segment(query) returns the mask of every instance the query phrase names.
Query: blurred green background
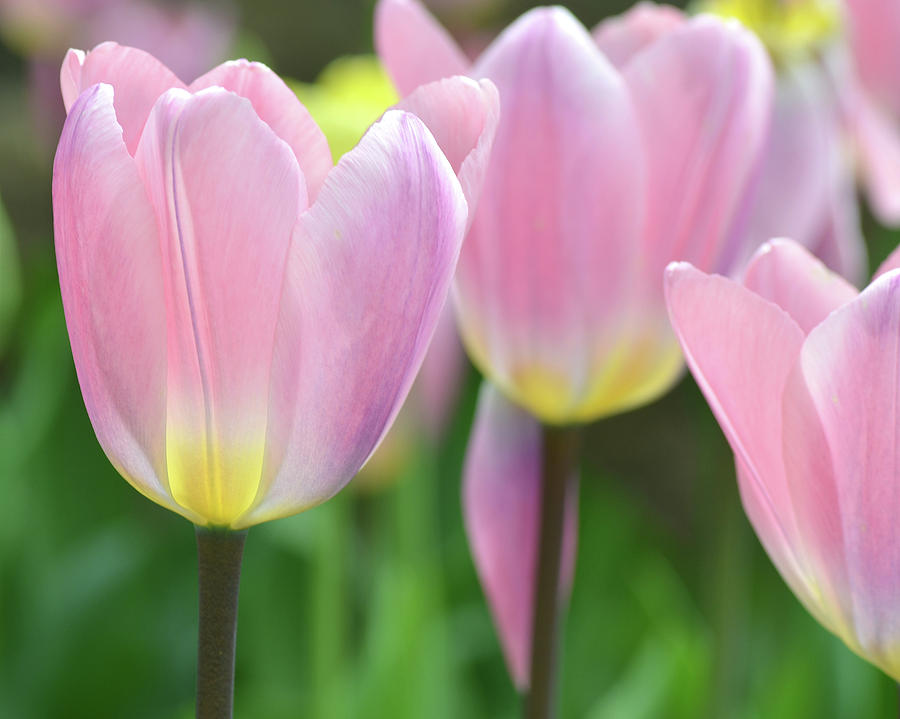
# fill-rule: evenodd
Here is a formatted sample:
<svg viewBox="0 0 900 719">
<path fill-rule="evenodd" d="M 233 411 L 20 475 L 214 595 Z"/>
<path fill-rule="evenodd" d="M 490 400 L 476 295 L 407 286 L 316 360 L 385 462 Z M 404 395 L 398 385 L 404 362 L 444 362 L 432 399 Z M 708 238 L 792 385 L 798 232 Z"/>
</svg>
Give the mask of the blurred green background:
<svg viewBox="0 0 900 719">
<path fill-rule="evenodd" d="M 0 192 L 9 217 L 0 217 L 0 718 L 186 718 L 192 716 L 196 633 L 196 563 L 192 525 L 142 498 L 117 476 L 96 442 L 78 391 L 62 314 L 53 252 L 50 195 L 51 164 L 61 108 L 54 82 L 62 51 L 54 47 L 40 50 L 51 71 L 50 92 L 40 101 L 40 73 L 25 56 L 21 35 L 5 27 L 0 39 Z M 896 687 L 813 621 L 787 589 L 760 547 L 740 507 L 730 451 L 696 387 L 688 376 L 672 393 L 652 406 L 593 425 L 585 441 L 577 570 L 562 662 L 562 716 L 579 719 L 868 717 L 896 715 Z M 468 551 L 460 513 L 460 471 L 479 379 L 470 368 L 457 412 L 440 446 L 419 445 L 406 457 L 392 482 L 350 487 L 334 500 L 305 514 L 256 527 L 248 537 L 241 594 L 236 691 L 237 717 L 504 719 L 520 712 Z M 249 0 L 228 7 L 227 54 L 262 59 L 284 76 L 310 82 L 338 55 L 371 52 L 372 2 Z M 530 5 L 500 1 L 438 4 L 436 11 L 450 27 L 480 43 Z M 626 8 L 626 2 L 582 0 L 569 6 L 588 25 Z M 866 219 L 873 267 L 900 239 Z"/>
</svg>

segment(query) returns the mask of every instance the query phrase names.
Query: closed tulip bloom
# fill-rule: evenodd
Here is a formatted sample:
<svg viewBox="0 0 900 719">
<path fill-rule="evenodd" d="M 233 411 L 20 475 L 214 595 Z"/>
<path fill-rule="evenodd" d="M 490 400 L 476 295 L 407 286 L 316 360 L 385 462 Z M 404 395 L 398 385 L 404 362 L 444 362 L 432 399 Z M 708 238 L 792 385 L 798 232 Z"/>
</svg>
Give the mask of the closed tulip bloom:
<svg viewBox="0 0 900 719">
<path fill-rule="evenodd" d="M 442 308 L 466 226 L 468 196 L 477 191 L 478 165 L 490 146 L 490 115 L 496 111 L 489 86 L 460 78 L 425 88 L 411 103 L 425 105 L 435 134 L 446 142 L 449 161 L 422 120 L 408 111 L 389 111 L 335 167 L 324 136 L 290 89 L 263 65 L 241 61 L 224 64 L 186 86 L 149 54 L 107 42 L 90 52 L 69 51 L 60 76 L 68 114 L 54 165 L 53 204 L 60 285 L 76 368 L 85 403 L 100 444 L 120 473 L 141 493 L 198 524 L 238 528 L 301 511 L 331 497 L 355 474 L 388 428 L 415 376 Z M 443 106 L 449 123 L 462 111 L 470 120 L 464 129 L 442 127 Z"/>
<path fill-rule="evenodd" d="M 900 370 L 900 255 L 889 258 L 877 277 L 862 293 L 826 268 L 797 243 L 776 240 L 762 247 L 749 264 L 742 282 L 706 274 L 686 263 L 672 264 L 666 274 L 666 292 L 669 311 L 688 364 L 735 453 L 737 476 L 744 508 L 768 554 L 789 586 L 810 612 L 855 651 L 896 679 L 900 678 L 900 619 L 896 599 L 900 590 L 900 529 L 896 520 L 896 499 L 900 490 L 896 449 L 900 436 L 897 406 L 897 377 Z"/>
<path fill-rule="evenodd" d="M 771 99 L 771 67 L 760 43 L 739 26 L 705 16 L 652 29 L 647 42 L 624 50 L 610 41 L 609 58 L 604 53 L 605 37 L 594 38 L 567 10 L 559 7 L 532 9 L 507 28 L 472 66 L 444 30 L 414 0 L 380 0 L 376 16 L 376 46 L 401 95 L 432 79 L 460 72 L 494 81 L 499 90 L 502 112 L 481 198 L 459 263 L 455 297 L 462 337 L 474 362 L 508 397 L 548 423 L 585 422 L 648 402 L 664 392 L 680 374 L 681 357 L 666 318 L 660 277 L 670 259 L 690 259 L 709 269 L 726 267 L 737 251 L 735 246 L 761 156 Z"/>
</svg>

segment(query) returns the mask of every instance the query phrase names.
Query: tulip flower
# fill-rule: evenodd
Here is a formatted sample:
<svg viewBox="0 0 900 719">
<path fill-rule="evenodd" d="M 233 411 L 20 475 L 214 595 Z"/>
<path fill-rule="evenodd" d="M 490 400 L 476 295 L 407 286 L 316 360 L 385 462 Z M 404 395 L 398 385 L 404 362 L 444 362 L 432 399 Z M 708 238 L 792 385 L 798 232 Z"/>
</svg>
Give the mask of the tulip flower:
<svg viewBox="0 0 900 719">
<path fill-rule="evenodd" d="M 531 10 L 503 32 L 472 67 L 447 35 L 414 0 L 382 0 L 376 10 L 376 46 L 401 95 L 432 79 L 462 72 L 491 79 L 499 88 L 503 111 L 481 198 L 459 265 L 455 298 L 464 342 L 477 366 L 511 398 L 542 420 L 553 423 L 585 422 L 648 402 L 666 390 L 680 374 L 681 359 L 666 322 L 660 279 L 667 262 L 676 258 L 694 259 L 710 269 L 727 266 L 737 250 L 730 242 L 738 232 L 761 155 L 770 104 L 771 69 L 760 44 L 740 27 L 707 17 L 687 20 L 614 67 L 581 24 L 561 7 Z"/>
<path fill-rule="evenodd" d="M 111 461 L 141 493 L 199 524 L 239 528 L 306 509 L 330 497 L 353 476 L 385 431 L 412 382 L 437 321 L 453 268 L 467 214 L 462 186 L 423 123 L 411 113 L 391 111 L 334 169 L 324 136 L 291 91 L 262 64 L 225 63 L 185 88 L 167 69 L 144 52 L 105 43 L 87 54 L 72 50 L 63 64 L 62 85 L 69 114 L 54 166 L 54 211 L 61 286 L 74 356 L 87 407 L 99 439 Z M 472 128 L 490 109 L 480 85 L 462 80 L 425 90 L 434 106 L 453 101 L 472 114 Z M 458 138 L 457 154 L 467 158 L 466 138 Z M 471 151 L 481 136 L 469 135 Z"/>
<path fill-rule="evenodd" d="M 106 42 L 88 53 L 69 51 L 60 74 L 68 114 L 55 160 L 53 178 L 54 225 L 61 292 L 78 379 L 97 438 L 115 468 L 141 493 L 209 530 L 198 531 L 201 581 L 199 716 L 230 716 L 234 639 L 242 534 L 227 532 L 310 508 L 338 492 L 366 460 L 395 417 L 420 365 L 444 303 L 492 136 L 497 97 L 490 84 L 457 78 L 428 86 L 408 99 L 444 144 L 447 157 L 421 117 L 404 110 L 389 111 L 335 167 L 325 138 L 292 91 L 265 66 L 244 61 L 225 63 L 185 87 L 164 65 L 142 51 Z"/>
<path fill-rule="evenodd" d="M 752 259 L 741 282 L 705 273 L 686 263 L 671 264 L 666 274 L 666 293 L 671 319 L 690 368 L 734 452 L 738 484 L 746 513 L 778 571 L 811 614 L 856 652 L 898 680 L 900 675 L 897 597 L 899 590 L 900 535 L 894 509 L 898 474 L 896 448 L 900 431 L 896 407 L 897 378 L 900 367 L 897 344 L 900 328 L 900 252 L 889 258 L 874 281 L 862 293 L 826 268 L 797 243 L 778 240 L 764 245 Z"/>
<path fill-rule="evenodd" d="M 513 677 L 536 696 L 528 705 L 546 705 L 546 642 L 535 634 L 554 630 L 556 595 L 541 596 L 545 584 L 558 582 L 560 555 L 544 565 L 548 490 L 559 516 L 549 520 L 560 532 L 548 541 L 561 552 L 572 467 L 564 464 L 573 443 L 551 428 L 584 423 L 647 403 L 667 390 L 681 373 L 682 359 L 666 317 L 661 278 L 668 261 L 688 257 L 708 268 L 726 268 L 737 258 L 754 181 L 759 170 L 771 103 L 772 68 L 760 43 L 741 27 L 708 17 L 663 22 L 634 42 L 622 44 L 598 31 L 596 39 L 567 11 L 561 7 L 533 9 L 511 24 L 472 65 L 447 33 L 413 0 L 380 0 L 376 10 L 376 47 L 401 95 L 428 81 L 463 72 L 495 82 L 503 110 L 481 197 L 460 260 L 454 291 L 462 338 L 475 364 L 506 398 L 544 424 L 544 431 L 524 435 L 541 444 L 525 454 L 544 466 L 541 501 L 516 503 L 519 518 L 505 517 L 510 526 L 541 526 L 541 531 L 517 533 L 483 551 L 481 537 L 500 537 L 502 530 L 479 526 L 502 511 L 477 505 L 499 495 L 486 483 L 505 463 L 478 446 L 503 432 L 476 429 L 466 468 L 467 524 L 483 583 L 487 587 Z M 537 575 L 534 601 L 503 596 L 522 591 L 520 578 Z M 523 682 L 522 647 L 531 647 L 530 682 Z M 523 551 L 518 537 L 540 537 L 538 549 Z M 494 419 L 478 417 L 476 427 L 491 427 Z M 516 618 L 521 611 L 533 613 L 534 623 Z M 484 401 L 478 411 L 491 413 L 495 403 Z M 530 627 L 533 641 L 516 635 Z M 534 495 L 523 478 L 522 494 Z M 561 474 L 550 479 L 550 464 Z"/>
</svg>

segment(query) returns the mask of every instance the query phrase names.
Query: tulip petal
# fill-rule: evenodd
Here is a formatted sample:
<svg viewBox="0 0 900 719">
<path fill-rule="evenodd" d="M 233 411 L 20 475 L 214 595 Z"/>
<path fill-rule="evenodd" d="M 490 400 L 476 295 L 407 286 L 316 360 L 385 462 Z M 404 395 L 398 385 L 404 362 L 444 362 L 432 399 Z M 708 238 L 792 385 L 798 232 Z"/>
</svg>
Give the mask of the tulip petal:
<svg viewBox="0 0 900 719">
<path fill-rule="evenodd" d="M 623 14 L 608 18 L 594 28 L 592 34 L 599 48 L 616 67 L 621 69 L 637 54 L 663 36 L 683 24 L 686 18 L 681 10 L 670 5 L 659 5 L 653 2 L 641 1 Z"/>
<path fill-rule="evenodd" d="M 727 23 L 709 16 L 699 16 L 670 32 L 633 59 L 623 71 L 636 103 L 648 152 L 649 206 L 653 208 L 645 234 L 646 280 L 650 306 L 661 306 L 662 285 L 659 278 L 670 259 L 684 260 L 707 269 L 727 269 L 738 253 L 751 194 L 750 189 L 761 165 L 771 107 L 773 73 L 767 54 L 756 37 L 736 23 Z"/>
<path fill-rule="evenodd" d="M 470 222 L 473 216 L 482 187 L 499 118 L 499 96 L 496 88 L 490 80 L 475 81 L 465 77 L 456 77 L 427 84 L 418 88 L 397 105 L 398 109 L 406 110 L 418 116 L 430 130 L 459 178 L 469 209 Z"/>
<path fill-rule="evenodd" d="M 900 88 L 897 81 L 897 69 L 900 65 L 900 5 L 894 0 L 845 0 L 842 4 L 846 11 L 850 41 L 855 69 L 867 91 L 871 93 L 894 114 L 900 115 Z"/>
<path fill-rule="evenodd" d="M 542 445 L 541 426 L 531 415 L 508 402 L 492 384 L 486 382 L 481 391 L 464 467 L 463 506 L 467 533 L 475 564 L 499 633 L 509 671 L 518 689 L 526 689 L 529 682 L 536 565 L 540 532 Z M 570 480 L 564 518 L 562 561 L 560 569 L 560 594 L 568 601 L 574 572 L 577 529 L 577 483 Z"/>
<path fill-rule="evenodd" d="M 866 184 L 867 196 L 873 212 L 882 223 L 893 225 L 900 224 L 900 122 L 891 117 L 880 107 L 860 93 L 857 97 L 855 112 L 856 145 L 859 153 L 859 157 Z"/>
<path fill-rule="evenodd" d="M 85 403 L 98 440 L 115 468 L 139 491 L 161 505 L 195 518 L 172 501 L 165 480 L 166 326 L 162 267 L 156 218 L 132 159 L 127 150 L 116 118 L 112 86 L 97 84 L 82 94 L 71 106 L 54 163 L 53 182 L 54 230 L 61 291 L 75 364 Z"/>
<path fill-rule="evenodd" d="M 755 293 L 772 302 L 788 313 L 806 334 L 834 310 L 852 300 L 858 294 L 856 289 L 840 276 L 827 269 L 824 264 L 799 244 L 786 240 L 774 240 L 759 249 L 746 269 L 744 285 Z"/>
<path fill-rule="evenodd" d="M 533 9 L 510 26 L 483 56 L 472 75 L 491 78 L 498 87 L 503 108 L 479 205 L 459 263 L 456 297 L 463 337 L 476 364 L 508 394 L 544 420 L 559 421 L 579 411 L 582 399 L 601 369 L 597 366 L 616 340 L 622 300 L 631 285 L 643 211 L 641 148 L 627 88 L 580 23 L 567 11 L 558 7 Z"/>
<path fill-rule="evenodd" d="M 794 64 L 779 75 L 773 111 L 773 118 L 760 180 L 749 218 L 747 254 L 774 237 L 789 237 L 813 251 L 833 269 L 854 280 L 862 281 L 865 270 L 865 250 L 855 210 L 855 190 L 846 179 L 850 171 L 846 166 L 843 132 L 832 92 L 819 66 Z"/>
<path fill-rule="evenodd" d="M 134 154 L 151 109 L 160 95 L 170 88 L 184 88 L 184 84 L 164 65 L 152 55 L 136 48 L 121 46 L 112 42 L 103 42 L 88 53 L 71 49 L 62 63 L 61 85 L 64 102 L 68 112 L 81 92 L 97 83 L 107 83 L 113 86 L 116 117 L 123 130 L 124 139 L 130 154 Z"/>
<path fill-rule="evenodd" d="M 192 95 L 182 90 L 167 91 L 153 109 L 135 158 L 161 223 L 168 317 L 167 456 L 170 488 L 176 501 L 203 517 L 207 523 L 227 526 L 250 505 L 260 484 L 265 444 L 269 374 L 285 264 L 294 226 L 306 205 L 304 182 L 291 149 L 256 114 L 249 101 L 221 88 L 211 88 Z"/>
<path fill-rule="evenodd" d="M 896 599 L 900 592 L 900 529 L 895 512 L 900 498 L 898 446 L 900 442 L 900 384 L 897 371 L 900 361 L 900 276 L 896 270 L 874 282 L 853 301 L 833 313 L 809 334 L 784 395 L 784 457 L 798 521 L 830 621 L 827 625 L 855 649 L 895 678 L 900 677 L 900 615 L 896 610 Z"/>
<path fill-rule="evenodd" d="M 375 44 L 377 53 L 384 64 L 399 94 L 405 96 L 421 85 L 452 76 L 467 74 L 470 64 L 462 51 L 446 31 L 417 0 L 379 0 L 375 12 Z"/>
<path fill-rule="evenodd" d="M 291 89 L 263 63 L 236 60 L 220 65 L 193 82 L 189 88 L 191 92 L 213 86 L 220 86 L 250 100 L 258 116 L 269 125 L 275 134 L 290 145 L 306 180 L 310 202 L 314 201 L 327 173 L 331 170 L 333 163 L 327 140 L 319 127 Z"/>
<path fill-rule="evenodd" d="M 402 111 L 390 111 L 368 131 L 356 148 L 343 157 L 327 179 L 314 206 L 301 219 L 295 233 L 288 264 L 275 347 L 270 394 L 265 478 L 258 504 L 240 521 L 243 526 L 303 510 L 331 497 L 349 481 L 377 445 L 399 409 L 420 366 L 444 304 L 462 240 L 467 210 L 458 180 L 429 132 L 418 118 Z"/>
<path fill-rule="evenodd" d="M 782 460 L 782 419 L 781 398 L 786 380 L 799 355 L 804 338 L 802 330 L 782 309 L 735 282 L 716 275 L 706 275 L 685 263 L 672 263 L 666 273 L 666 296 L 672 325 L 680 341 L 687 363 L 737 457 L 742 496 L 748 501 L 747 513 L 779 569 L 793 587 L 804 582 L 795 518 Z M 807 590 L 805 596 L 814 596 L 814 592 Z"/>
<path fill-rule="evenodd" d="M 882 275 L 894 269 L 900 268 L 900 246 L 898 246 L 884 261 L 879 267 L 873 279 L 877 279 Z"/>
<path fill-rule="evenodd" d="M 415 421 L 423 425 L 431 441 L 435 444 L 443 433 L 459 400 L 465 373 L 468 366 L 465 353 L 458 334 L 452 303 L 448 301 L 444 307 L 410 397 L 415 399 Z"/>
<path fill-rule="evenodd" d="M 854 175 L 847 166 L 848 160 L 845 152 L 839 152 L 832 170 L 826 224 L 819 237 L 809 245 L 809 249 L 827 265 L 851 281 L 864 284 L 868 274 L 868 254 L 862 231 L 859 206 Z"/>
</svg>

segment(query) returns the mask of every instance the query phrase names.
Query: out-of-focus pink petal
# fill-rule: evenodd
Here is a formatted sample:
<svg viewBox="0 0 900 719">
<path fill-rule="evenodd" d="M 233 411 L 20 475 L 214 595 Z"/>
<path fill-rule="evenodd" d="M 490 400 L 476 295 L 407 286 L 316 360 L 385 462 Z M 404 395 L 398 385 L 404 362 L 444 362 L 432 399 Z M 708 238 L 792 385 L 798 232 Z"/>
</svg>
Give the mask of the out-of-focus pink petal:
<svg viewBox="0 0 900 719">
<path fill-rule="evenodd" d="M 228 3 L 185 2 L 173 3 L 150 0 L 103 0 L 99 10 L 90 14 L 85 25 L 79 32 L 85 39 L 86 44 L 94 44 L 112 38 L 121 44 L 139 48 L 154 55 L 184 81 L 189 81 L 216 64 L 226 59 L 235 37 L 235 20 Z"/>
<path fill-rule="evenodd" d="M 857 148 L 862 171 L 864 175 L 868 199 L 873 212 L 884 223 L 893 225 L 900 224 L 900 121 L 894 119 L 863 94 L 856 95 L 856 103 L 854 115 Z"/>
<path fill-rule="evenodd" d="M 256 113 L 283 140 L 289 144 L 306 179 L 310 202 L 313 202 L 327 174 L 333 166 L 331 153 L 325 136 L 296 95 L 279 77 L 263 64 L 244 60 L 237 60 L 222 64 L 194 81 L 189 89 L 193 92 L 212 86 L 220 86 L 250 100 Z"/>
<path fill-rule="evenodd" d="M 650 212 L 643 251 L 646 262 L 646 282 L 651 306 L 662 305 L 662 273 L 669 260 L 685 260 L 709 270 L 724 269 L 737 258 L 744 235 L 752 184 L 758 175 L 771 109 L 773 74 L 768 56 L 757 38 L 739 25 L 703 15 L 670 32 L 635 57 L 623 71 L 638 108 L 647 151 Z"/>
<path fill-rule="evenodd" d="M 530 414 L 506 401 L 497 389 L 487 382 L 482 388 L 465 462 L 463 492 L 463 508 L 467 533 L 476 567 L 487 597 L 503 648 L 510 674 L 519 689 L 527 688 L 529 682 L 535 577 L 540 529 L 542 450 L 542 427 Z M 577 527 L 577 491 L 569 491 L 565 510 L 560 592 L 567 602 L 574 572 Z M 568 486 L 574 490 L 577 484 L 571 481 Z"/>
<path fill-rule="evenodd" d="M 167 91 L 153 109 L 135 158 L 160 222 L 168 315 L 167 452 L 170 489 L 175 500 L 215 524 L 229 525 L 254 499 L 260 483 L 265 446 L 270 366 L 288 248 L 299 213 L 306 208 L 305 184 L 290 148 L 256 115 L 250 101 L 220 88 L 211 88 L 192 95 L 182 90 Z"/>
<path fill-rule="evenodd" d="M 742 495 L 755 509 L 748 511 L 758 532 L 767 534 L 763 542 L 786 576 L 804 577 L 795 519 L 782 460 L 782 396 L 786 380 L 800 353 L 805 334 L 785 311 L 733 281 L 714 275 L 706 275 L 685 263 L 672 263 L 666 273 L 666 297 L 672 324 L 690 368 L 737 457 L 738 464 L 742 469 L 742 484 L 753 483 L 748 487 L 742 487 Z"/>
<path fill-rule="evenodd" d="M 622 68 L 637 54 L 646 47 L 684 23 L 685 15 L 681 10 L 670 5 L 660 5 L 653 2 L 642 1 L 623 14 L 606 19 L 596 26 L 592 32 L 594 38 L 601 50 L 616 67 Z"/>
<path fill-rule="evenodd" d="M 420 87 L 396 106 L 417 115 L 431 131 L 459 178 L 469 207 L 470 223 L 479 198 L 499 118 L 499 96 L 496 88 L 490 80 L 475 81 L 464 77 L 455 77 L 434 82 Z"/>
<path fill-rule="evenodd" d="M 832 272 L 820 261 L 799 244 L 785 240 L 775 240 L 762 246 L 747 266 L 743 284 L 755 293 L 779 306 L 788 313 L 806 334 L 834 310 L 852 300 L 857 294 L 857 290 L 839 275 Z"/>
<path fill-rule="evenodd" d="M 884 261 L 879 267 L 873 279 L 877 279 L 882 275 L 894 269 L 900 268 L 900 246 L 898 246 Z"/>
<path fill-rule="evenodd" d="M 415 403 L 415 416 L 418 422 L 423 424 L 431 440 L 436 442 L 443 432 L 459 397 L 461 386 L 467 363 L 465 353 L 458 334 L 452 303 L 448 301 L 444 306 L 433 337 L 410 397 Z"/>
<path fill-rule="evenodd" d="M 447 32 L 417 0 L 379 0 L 375 10 L 375 44 L 376 50 L 400 95 L 407 95 L 418 86 L 451 76 L 467 74 L 470 64 L 463 52 Z"/>
<path fill-rule="evenodd" d="M 116 118 L 123 130 L 124 140 L 130 154 L 134 153 L 150 111 L 159 96 L 171 88 L 183 88 L 184 84 L 166 67 L 153 56 L 136 48 L 121 46 L 112 42 L 104 42 L 85 54 L 80 51 L 70 50 L 63 63 L 61 74 L 61 87 L 67 113 L 79 94 L 96 83 L 107 83 L 113 86 Z"/>
<path fill-rule="evenodd" d="M 855 649 L 895 678 L 900 676 L 900 615 L 896 610 L 896 598 L 900 592 L 900 531 L 895 510 L 900 502 L 900 455 L 896 452 L 900 439 L 900 386 L 897 369 L 900 364 L 900 272 L 891 272 L 873 283 L 853 301 L 833 313 L 809 334 L 784 395 L 784 457 L 798 522 L 816 582 L 830 618 L 828 626 Z"/>
<path fill-rule="evenodd" d="M 772 123 L 760 180 L 749 218 L 745 252 L 748 256 L 761 244 L 775 237 L 789 237 L 813 251 L 833 269 L 856 281 L 864 281 L 865 252 L 855 208 L 854 190 L 847 180 L 850 171 L 846 164 L 841 125 L 833 92 L 819 67 L 811 65 L 792 65 L 780 74 L 776 89 Z M 843 205 L 847 202 L 853 203 L 849 209 Z"/>
<path fill-rule="evenodd" d="M 445 301 L 463 237 L 466 220 L 466 205 L 458 180 L 430 133 L 418 118 L 402 111 L 390 111 L 369 130 L 356 148 L 344 156 L 329 175 L 314 206 L 301 219 L 294 236 L 286 274 L 272 368 L 265 477 L 259 502 L 240 522 L 243 526 L 296 512 L 328 499 L 349 481 L 375 447 L 399 409 L 420 366 Z"/>
<path fill-rule="evenodd" d="M 644 205 L 641 146 L 627 88 L 580 23 L 565 9 L 557 7 L 531 10 L 506 29 L 473 69 L 473 76 L 490 78 L 499 88 L 502 111 L 479 207 L 464 247 L 457 276 L 457 297 L 462 333 L 475 363 L 507 392 L 543 419 L 560 419 L 576 411 L 615 337 L 623 298 L 632 284 Z"/>
<path fill-rule="evenodd" d="M 124 144 L 113 106 L 113 87 L 97 84 L 73 103 L 60 140 L 53 171 L 54 230 L 61 291 L 75 364 L 85 404 L 100 444 L 115 467 L 139 491 L 155 501 L 192 519 L 194 515 L 173 504 L 165 480 L 166 348 L 165 300 L 156 218 L 133 161 Z"/>
<path fill-rule="evenodd" d="M 836 153 L 835 162 L 831 169 L 832 175 L 825 227 L 814 241 L 808 245 L 809 249 L 827 265 L 855 283 L 863 284 L 868 277 L 868 253 L 862 232 L 858 199 L 854 175 L 848 165 L 851 164 L 846 152 Z"/>
<path fill-rule="evenodd" d="M 847 15 L 850 40 L 855 68 L 861 79 L 863 86 L 895 114 L 900 115 L 900 86 L 897 75 L 900 64 L 900 4 L 893 0 L 844 0 L 843 4 Z"/>
</svg>

